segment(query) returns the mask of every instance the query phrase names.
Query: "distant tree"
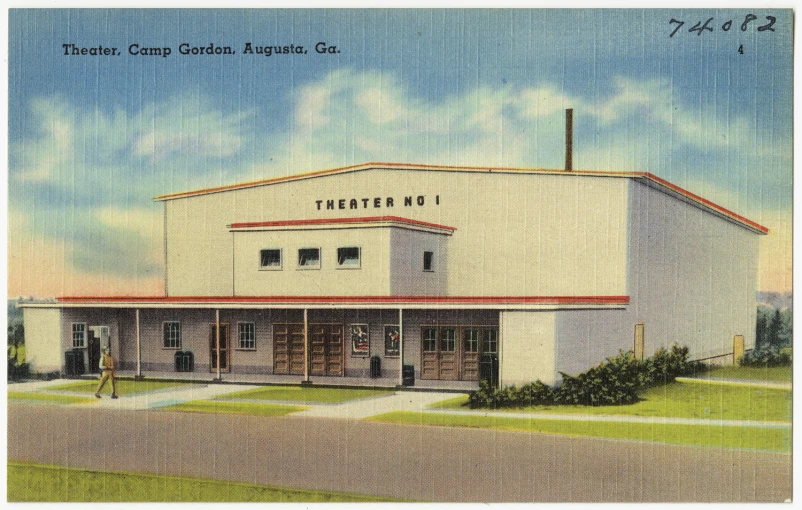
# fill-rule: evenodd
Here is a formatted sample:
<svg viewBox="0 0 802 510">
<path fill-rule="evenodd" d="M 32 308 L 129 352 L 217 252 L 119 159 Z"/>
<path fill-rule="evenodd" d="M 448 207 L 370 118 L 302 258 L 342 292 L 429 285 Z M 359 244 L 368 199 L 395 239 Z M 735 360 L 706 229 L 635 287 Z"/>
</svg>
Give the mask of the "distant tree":
<svg viewBox="0 0 802 510">
<path fill-rule="evenodd" d="M 767 346 L 779 348 L 782 344 L 781 335 L 783 328 L 783 323 L 782 316 L 779 310 L 776 310 L 774 315 L 768 327 Z"/>
<path fill-rule="evenodd" d="M 756 328 L 756 341 L 755 348 L 760 349 L 765 346 L 767 338 L 767 327 L 768 329 L 767 319 L 765 315 L 759 314 L 757 319 Z"/>
</svg>

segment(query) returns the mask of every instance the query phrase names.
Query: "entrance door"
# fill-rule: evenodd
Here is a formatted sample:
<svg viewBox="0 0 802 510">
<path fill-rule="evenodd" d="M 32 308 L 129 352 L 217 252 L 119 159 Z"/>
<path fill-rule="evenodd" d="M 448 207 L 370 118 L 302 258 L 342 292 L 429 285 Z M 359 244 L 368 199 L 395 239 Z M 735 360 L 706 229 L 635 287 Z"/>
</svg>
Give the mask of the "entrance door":
<svg viewBox="0 0 802 510">
<path fill-rule="evenodd" d="M 110 330 L 109 326 L 89 326 L 88 330 L 89 332 L 87 340 L 87 366 L 89 372 L 99 371 L 99 366 L 103 348 L 109 345 L 110 339 Z M 119 354 L 113 354 L 119 361 Z"/>
<path fill-rule="evenodd" d="M 458 380 L 459 375 L 458 369 L 459 361 L 458 355 L 457 327 L 433 327 L 422 329 L 422 356 L 421 379 L 430 379 Z"/>
<path fill-rule="evenodd" d="M 274 374 L 300 375 L 304 375 L 304 357 L 305 347 L 304 328 L 303 324 L 283 323 L 273 323 L 273 330 L 274 361 L 273 370 Z"/>
<path fill-rule="evenodd" d="M 229 355 L 229 323 L 220 323 L 219 327 L 220 335 L 219 349 L 220 357 L 220 370 L 228 372 L 230 371 Z M 218 367 L 216 333 L 217 329 L 215 324 L 211 324 L 210 339 L 210 371 L 217 371 Z"/>
<path fill-rule="evenodd" d="M 497 354 L 498 350 L 498 329 L 494 327 L 468 327 L 462 329 L 462 358 L 460 380 L 479 380 L 480 376 L 480 371 L 479 367 L 481 358 L 485 354 Z"/>
<path fill-rule="evenodd" d="M 481 331 L 479 328 L 466 328 L 462 330 L 462 349 L 461 380 L 479 380 L 479 361 L 480 357 Z"/>
<path fill-rule="evenodd" d="M 309 324 L 309 330 L 311 347 L 310 354 L 310 374 L 315 375 L 344 376 L 343 324 Z"/>
</svg>

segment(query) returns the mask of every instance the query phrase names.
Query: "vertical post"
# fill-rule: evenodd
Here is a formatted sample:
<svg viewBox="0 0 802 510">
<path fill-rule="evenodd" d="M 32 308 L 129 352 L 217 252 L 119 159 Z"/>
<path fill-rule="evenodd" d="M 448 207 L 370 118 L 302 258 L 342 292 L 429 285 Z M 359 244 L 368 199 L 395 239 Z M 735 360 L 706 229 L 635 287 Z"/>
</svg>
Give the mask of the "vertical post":
<svg viewBox="0 0 802 510">
<path fill-rule="evenodd" d="M 216 354 L 217 376 L 217 380 L 222 380 L 221 373 L 220 346 L 220 318 L 219 309 L 215 309 L 215 332 L 216 340 L 215 344 Z"/>
<path fill-rule="evenodd" d="M 308 309 L 304 309 L 304 349 L 304 382 L 307 383 L 309 382 L 309 353 L 308 342 L 309 338 L 308 331 Z"/>
<path fill-rule="evenodd" d="M 399 309 L 399 317 L 398 321 L 399 325 L 399 361 L 400 365 L 399 380 L 399 385 L 403 386 L 404 382 L 403 378 L 404 376 L 403 372 L 404 362 L 404 354 L 403 331 L 403 309 Z"/>
<path fill-rule="evenodd" d="M 573 171 L 572 159 L 573 145 L 573 109 L 566 109 L 565 136 L 565 171 Z"/>
<path fill-rule="evenodd" d="M 136 365 L 136 378 L 142 378 L 141 369 L 141 344 L 140 321 L 140 310 L 136 308 L 135 313 L 135 323 L 136 345 L 136 354 L 137 358 Z"/>
<path fill-rule="evenodd" d="M 634 342 L 634 355 L 637 360 L 644 360 L 645 340 L 644 323 L 638 323 L 635 325 Z"/>
<path fill-rule="evenodd" d="M 733 338 L 733 364 L 737 366 L 738 359 L 744 355 L 745 348 L 743 335 L 735 335 Z"/>
</svg>

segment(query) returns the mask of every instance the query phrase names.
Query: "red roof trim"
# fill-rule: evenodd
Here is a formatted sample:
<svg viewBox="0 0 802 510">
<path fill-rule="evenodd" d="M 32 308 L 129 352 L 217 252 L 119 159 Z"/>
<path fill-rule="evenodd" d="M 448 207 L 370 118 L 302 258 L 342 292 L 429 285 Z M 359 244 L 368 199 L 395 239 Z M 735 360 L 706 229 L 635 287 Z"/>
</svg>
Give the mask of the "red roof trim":
<svg viewBox="0 0 802 510">
<path fill-rule="evenodd" d="M 709 207 L 731 218 L 748 225 L 764 233 L 768 233 L 769 229 L 761 225 L 731 211 L 712 202 L 669 182 L 650 173 L 643 173 L 643 176 L 672 190 Z"/>
<path fill-rule="evenodd" d="M 287 182 L 321 176 L 363 170 L 386 168 L 404 168 L 412 170 L 442 170 L 476 172 L 512 172 L 572 176 L 585 176 L 639 178 L 650 180 L 697 202 L 749 227 L 768 234 L 769 229 L 763 226 L 654 175 L 647 172 L 617 171 L 572 170 L 512 167 L 466 166 L 397 163 L 380 162 L 366 163 L 287 176 L 177 193 L 158 196 L 154 199 L 161 201 L 266 185 Z"/>
<path fill-rule="evenodd" d="M 265 227 L 307 226 L 334 224 L 370 223 L 389 222 L 397 222 L 412 225 L 455 231 L 455 227 L 404 218 L 396 216 L 375 216 L 371 217 L 342 218 L 322 219 L 291 220 L 277 221 L 253 222 L 232 223 L 229 228 L 235 229 Z"/>
<path fill-rule="evenodd" d="M 116 303 L 239 303 L 247 304 L 257 303 L 278 303 L 297 304 L 302 303 L 335 304 L 417 304 L 581 304 L 629 304 L 630 296 L 183 296 L 179 297 L 149 296 L 136 297 L 126 296 L 69 296 L 57 298 L 59 303 L 91 303 L 95 302 Z"/>
</svg>

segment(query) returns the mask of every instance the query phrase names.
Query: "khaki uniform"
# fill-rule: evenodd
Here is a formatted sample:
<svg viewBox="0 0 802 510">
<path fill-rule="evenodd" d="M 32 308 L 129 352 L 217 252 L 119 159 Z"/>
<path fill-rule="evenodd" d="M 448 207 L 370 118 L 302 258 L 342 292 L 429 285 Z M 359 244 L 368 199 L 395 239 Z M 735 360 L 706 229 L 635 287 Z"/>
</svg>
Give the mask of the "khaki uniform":
<svg viewBox="0 0 802 510">
<path fill-rule="evenodd" d="M 110 354 L 104 353 L 101 358 L 99 367 L 102 371 L 102 376 L 98 387 L 96 393 L 98 395 L 108 380 L 111 379 L 112 385 L 112 392 L 113 396 L 117 396 L 116 385 L 116 377 L 114 367 L 114 359 Z"/>
</svg>

